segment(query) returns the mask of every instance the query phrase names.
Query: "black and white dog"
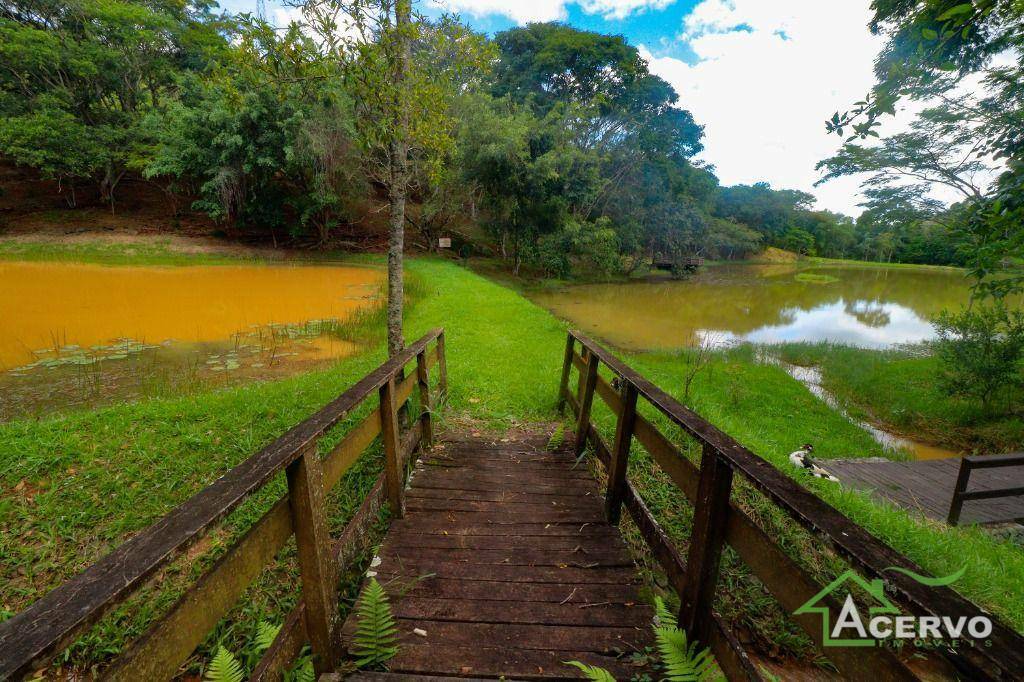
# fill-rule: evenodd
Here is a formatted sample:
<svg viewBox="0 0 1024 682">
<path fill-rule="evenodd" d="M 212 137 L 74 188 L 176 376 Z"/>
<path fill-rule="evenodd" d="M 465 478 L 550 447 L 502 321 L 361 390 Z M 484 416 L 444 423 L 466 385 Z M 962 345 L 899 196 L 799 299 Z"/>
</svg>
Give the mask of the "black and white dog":
<svg viewBox="0 0 1024 682">
<path fill-rule="evenodd" d="M 839 480 L 817 465 L 810 455 L 814 447 L 810 444 L 806 444 L 798 450 L 789 455 L 789 460 L 793 465 L 806 470 L 812 475 L 819 478 L 823 478 L 832 481 L 837 481 Z"/>
</svg>

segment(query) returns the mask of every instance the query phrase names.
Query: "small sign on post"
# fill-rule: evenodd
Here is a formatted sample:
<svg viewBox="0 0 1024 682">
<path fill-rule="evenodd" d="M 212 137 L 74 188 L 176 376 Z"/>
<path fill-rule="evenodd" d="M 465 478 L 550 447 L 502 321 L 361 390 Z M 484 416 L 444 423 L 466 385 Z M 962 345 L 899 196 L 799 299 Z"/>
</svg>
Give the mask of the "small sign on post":
<svg viewBox="0 0 1024 682">
<path fill-rule="evenodd" d="M 450 237 L 442 237 L 438 239 L 438 244 L 439 248 L 451 248 L 452 244 L 452 241 Z"/>
</svg>

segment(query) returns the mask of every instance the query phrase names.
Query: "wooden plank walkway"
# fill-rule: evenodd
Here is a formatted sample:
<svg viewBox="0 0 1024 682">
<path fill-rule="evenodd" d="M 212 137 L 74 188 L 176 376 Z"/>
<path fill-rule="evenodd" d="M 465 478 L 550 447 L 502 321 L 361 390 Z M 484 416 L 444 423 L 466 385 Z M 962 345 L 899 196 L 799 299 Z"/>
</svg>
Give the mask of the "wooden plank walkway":
<svg viewBox="0 0 1024 682">
<path fill-rule="evenodd" d="M 960 464 L 959 458 L 900 462 L 876 458 L 855 460 L 836 460 L 820 462 L 822 466 L 838 478 L 843 485 L 857 489 L 868 491 L 875 497 L 943 522 L 947 519 Z M 1024 497 L 1006 497 L 994 499 L 964 502 L 960 524 L 984 524 L 1024 520 Z M 969 490 L 987 490 L 1024 486 L 1024 467 L 1008 467 L 997 469 L 978 469 L 971 474 Z"/>
<path fill-rule="evenodd" d="M 580 672 L 562 662 L 575 659 L 607 668 L 620 680 L 646 671 L 631 662 L 629 655 L 651 645 L 651 607 L 640 600 L 638 573 L 617 528 L 604 522 L 603 498 L 594 477 L 565 452 L 546 452 L 547 436 L 513 436 L 497 441 L 482 437 L 453 436 L 438 444 L 418 466 L 406 495 L 406 517 L 393 522 L 380 551 L 381 564 L 370 570 L 389 593 L 400 630 L 400 653 L 388 665 L 389 673 L 360 673 L 348 679 L 379 680 L 426 676 L 471 678 L 578 679 Z M 347 642 L 355 628 L 355 617 L 351 615 L 342 632 Z"/>
</svg>

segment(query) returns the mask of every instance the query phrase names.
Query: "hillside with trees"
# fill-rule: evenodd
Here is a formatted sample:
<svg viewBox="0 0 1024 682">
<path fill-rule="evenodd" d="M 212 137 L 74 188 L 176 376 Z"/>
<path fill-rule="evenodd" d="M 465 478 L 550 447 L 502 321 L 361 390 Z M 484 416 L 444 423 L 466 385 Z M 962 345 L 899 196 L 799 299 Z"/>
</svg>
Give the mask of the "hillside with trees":
<svg viewBox="0 0 1024 682">
<path fill-rule="evenodd" d="M 651 72 L 637 49 L 620 37 L 582 31 L 560 23 L 531 24 L 486 37 L 449 16 L 434 19 L 412 14 L 405 29 L 410 47 L 404 58 L 389 41 L 393 31 L 367 12 L 355 21 L 351 6 L 332 0 L 314 0 L 298 5 L 300 21 L 274 28 L 259 16 L 219 13 L 210 4 L 167 0 L 23 0 L 0 9 L 0 158 L 52 181 L 69 208 L 88 194 L 116 213 L 122 180 L 139 178 L 162 190 L 179 209 L 203 213 L 234 237 L 320 248 L 378 231 L 377 214 L 405 224 L 412 245 L 432 249 L 440 236 L 450 236 L 460 252 L 497 254 L 517 272 L 524 266 L 549 275 L 628 273 L 647 264 L 651 256 L 744 259 L 772 245 L 808 255 L 946 264 L 963 263 L 957 214 L 912 188 L 887 184 L 888 170 L 926 145 L 942 145 L 948 157 L 970 142 L 969 130 L 939 109 L 923 123 L 944 125 L 942 137 L 917 129 L 874 150 L 849 146 L 824 164 L 826 179 L 850 172 L 876 171 L 865 212 L 859 220 L 813 208 L 813 195 L 759 184 L 722 187 L 711 167 L 694 158 L 704 147 L 704 131 L 669 84 Z M 974 199 L 981 193 L 969 178 L 978 162 L 949 170 L 952 159 L 938 158 L 935 168 L 911 168 L 905 172 L 947 176 Z M 407 156 L 392 147 L 399 138 L 409 147 Z M 405 64 L 403 81 L 394 80 L 398 63 Z"/>
</svg>

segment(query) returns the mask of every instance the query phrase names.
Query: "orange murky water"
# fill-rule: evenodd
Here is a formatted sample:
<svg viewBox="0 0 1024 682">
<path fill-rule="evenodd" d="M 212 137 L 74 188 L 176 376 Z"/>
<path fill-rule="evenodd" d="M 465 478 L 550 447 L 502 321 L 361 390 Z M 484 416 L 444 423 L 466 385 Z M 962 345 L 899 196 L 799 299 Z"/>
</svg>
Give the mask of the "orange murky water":
<svg viewBox="0 0 1024 682">
<path fill-rule="evenodd" d="M 39 355 L 32 351 L 72 345 L 87 348 L 125 338 L 151 344 L 171 340 L 197 342 L 224 340 L 255 325 L 296 324 L 317 319 L 345 319 L 361 308 L 372 304 L 383 280 L 383 271 L 371 267 L 249 265 L 165 267 L 112 267 L 88 264 L 0 262 L 0 369 L 7 369 L 33 362 Z"/>
</svg>

